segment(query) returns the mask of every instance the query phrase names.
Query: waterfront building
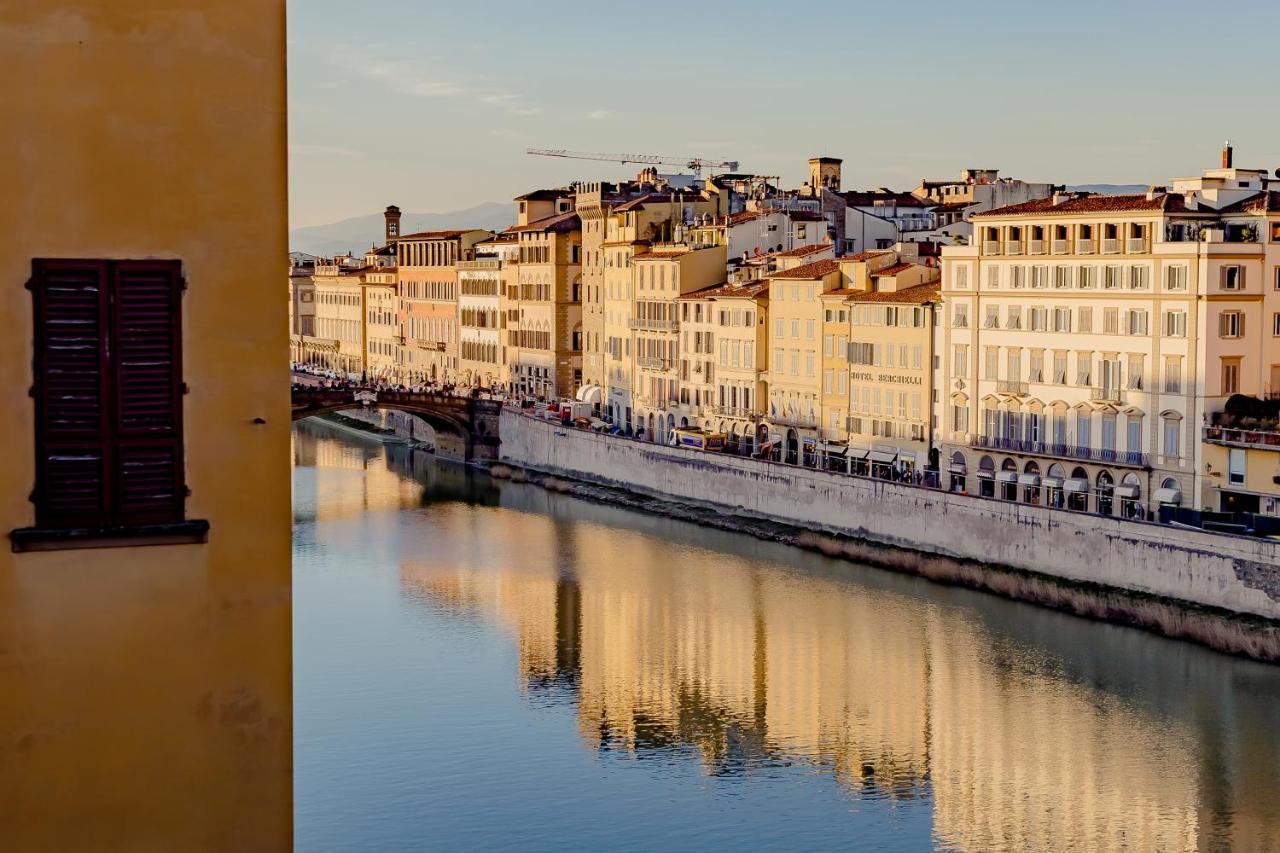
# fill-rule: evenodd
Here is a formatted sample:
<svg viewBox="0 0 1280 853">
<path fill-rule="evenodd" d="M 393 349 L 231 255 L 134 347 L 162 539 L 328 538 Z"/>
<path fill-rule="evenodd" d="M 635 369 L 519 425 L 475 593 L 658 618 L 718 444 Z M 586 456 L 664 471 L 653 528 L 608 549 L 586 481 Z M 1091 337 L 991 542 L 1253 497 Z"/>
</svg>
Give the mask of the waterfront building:
<svg viewBox="0 0 1280 853">
<path fill-rule="evenodd" d="M 821 295 L 841 286 L 840 264 L 829 257 L 801 265 L 775 271 L 769 278 L 770 359 L 768 377 L 770 442 L 774 444 L 775 457 L 792 464 L 803 464 L 806 456 L 812 458 L 820 434 L 821 394 L 821 335 L 823 304 Z"/>
<path fill-rule="evenodd" d="M 365 367 L 365 327 L 363 287 L 367 268 L 361 261 L 349 255 L 318 260 L 312 280 L 315 303 L 315 337 L 304 343 L 313 358 L 305 359 L 334 371 L 343 379 L 360 379 Z"/>
<path fill-rule="evenodd" d="M 677 355 L 678 359 L 678 405 L 671 408 L 675 426 L 704 426 L 715 428 L 709 418 L 715 395 L 716 367 L 716 327 L 713 304 L 709 295 L 719 287 L 711 286 L 678 296 L 676 300 L 678 329 Z"/>
<path fill-rule="evenodd" d="M 1019 179 L 1001 178 L 997 169 L 964 169 L 957 180 L 923 180 L 912 193 L 917 199 L 937 205 L 933 208 L 935 232 L 921 237 L 951 244 L 968 244 L 974 230 L 970 220 L 973 215 L 1000 208 L 1048 197 L 1064 188 L 1051 183 L 1023 181 Z"/>
<path fill-rule="evenodd" d="M 605 233 L 601 248 L 604 266 L 603 282 L 605 390 L 603 400 L 610 417 L 625 428 L 632 429 L 640 425 L 635 409 L 632 384 L 635 379 L 633 305 L 638 293 L 634 273 L 633 259 L 636 254 L 647 251 L 653 242 L 674 242 L 676 228 L 703 214 L 718 214 L 717 200 L 705 198 L 700 192 L 671 190 L 661 191 L 654 182 L 659 176 L 646 171 L 637 182 L 643 191 L 635 197 L 614 206 L 605 221 Z M 655 407 L 651 406 L 645 411 L 653 413 Z"/>
<path fill-rule="evenodd" d="M 401 335 L 401 327 L 396 269 L 392 266 L 369 266 L 364 272 L 361 287 L 363 315 L 363 330 L 364 354 L 361 372 L 368 381 L 398 384 L 404 380 L 404 341 Z M 384 249 L 390 258 L 395 258 L 391 250 Z"/>
<path fill-rule="evenodd" d="M 583 382 L 597 407 L 602 403 L 606 381 L 605 358 L 604 248 L 606 221 L 613 207 L 625 197 L 611 184 L 604 182 L 587 182 L 578 186 L 574 199 L 574 207 L 581 221 L 582 249 L 581 267 L 582 357 Z"/>
<path fill-rule="evenodd" d="M 747 456 L 758 449 L 760 428 L 768 399 L 768 361 L 769 329 L 768 325 L 769 283 L 766 278 L 741 282 L 733 281 L 701 293 L 711 301 L 712 341 L 716 357 L 709 376 L 713 381 L 712 400 L 703 407 L 704 424 L 726 434 L 730 447 Z"/>
<path fill-rule="evenodd" d="M 6 453 L 0 489 L 0 681 L 0 846 L 7 850 L 288 850 L 293 842 L 291 595 L 290 422 L 284 366 L 290 327 L 278 274 L 287 249 L 287 161 L 284 2 L 189 0 L 176 9 L 146 0 L 4 4 L 0 19 L 5 41 L 6 123 L 0 147 L 13 176 L 0 217 L 7 239 L 0 265 L 0 384 L 5 389 L 0 434 Z"/>
<path fill-rule="evenodd" d="M 1164 504 L 1219 508 L 1225 483 L 1208 472 L 1200 426 L 1216 417 L 1232 394 L 1264 395 L 1280 354 L 1266 314 L 1276 302 L 1277 233 L 1273 231 L 1275 199 L 1264 171 L 1233 168 L 1227 148 L 1222 168 L 1137 195 L 1097 196 L 1064 193 L 976 215 L 974 245 L 943 249 L 945 318 L 938 336 L 943 368 L 941 436 L 952 488 L 1110 515 L 1149 516 Z"/>
<path fill-rule="evenodd" d="M 680 297 L 725 281 L 725 252 L 723 246 L 701 246 L 691 243 L 655 242 L 632 257 L 635 283 L 630 325 L 633 334 L 634 371 L 631 386 L 634 390 L 635 413 L 649 440 L 666 441 L 672 429 L 682 422 L 696 423 L 698 408 L 682 399 Z M 711 331 L 705 303 L 700 300 L 690 310 L 700 336 L 691 364 L 704 364 L 710 355 Z M 707 389 L 701 378 L 697 382 L 699 396 Z"/>
<path fill-rule="evenodd" d="M 311 346 L 311 339 L 315 337 L 315 294 L 313 277 L 317 258 L 303 259 L 291 257 L 289 275 L 288 296 L 291 361 L 301 364 L 312 361 Z"/>
<path fill-rule="evenodd" d="M 458 262 L 459 300 L 459 379 L 465 386 L 490 388 L 506 384 L 508 378 L 503 351 L 503 319 L 502 294 L 506 287 L 505 267 L 514 261 L 518 254 L 518 241 L 505 237 L 495 237 L 474 244 L 475 258 Z"/>
<path fill-rule="evenodd" d="M 842 288 L 823 294 L 823 354 L 822 417 L 824 438 L 847 443 L 847 469 L 880 476 L 910 476 L 933 467 L 930 420 L 932 412 L 935 308 L 940 302 L 940 271 L 934 256 L 926 254 L 929 244 L 904 242 L 891 251 L 861 253 L 841 260 Z"/>
<path fill-rule="evenodd" d="M 405 342 L 404 364 L 408 383 L 458 381 L 458 294 L 457 263 L 474 258 L 474 244 L 490 237 L 491 233 L 482 229 L 455 229 L 400 235 L 396 241 L 399 295 Z"/>
<path fill-rule="evenodd" d="M 578 214 L 572 210 L 572 196 L 567 195 L 550 200 L 518 199 L 521 208 L 517 225 L 509 230 L 517 236 L 518 254 L 517 280 L 519 301 L 515 323 L 515 336 L 519 350 L 514 362 L 513 388 L 520 393 L 545 398 L 573 396 L 582 383 L 581 228 Z M 531 220 L 546 204 L 564 206 L 563 211 Z"/>
</svg>

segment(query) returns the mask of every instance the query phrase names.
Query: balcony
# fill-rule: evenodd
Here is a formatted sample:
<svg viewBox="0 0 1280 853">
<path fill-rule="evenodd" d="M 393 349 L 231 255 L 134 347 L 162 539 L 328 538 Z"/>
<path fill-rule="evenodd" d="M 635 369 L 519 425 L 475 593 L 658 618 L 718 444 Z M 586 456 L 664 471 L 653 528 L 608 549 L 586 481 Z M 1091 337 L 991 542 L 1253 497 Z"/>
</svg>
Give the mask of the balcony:
<svg viewBox="0 0 1280 853">
<path fill-rule="evenodd" d="M 1044 240 L 1031 239 L 1029 243 L 1029 249 L 1028 254 L 1035 255 L 1044 255 Z"/>
<path fill-rule="evenodd" d="M 653 357 L 640 357 L 635 360 L 638 367 L 654 370 L 671 370 L 673 366 L 672 360 L 668 359 Z"/>
<path fill-rule="evenodd" d="M 1010 380 L 997 380 L 997 393 L 1003 393 L 1024 396 L 1029 394 L 1029 382 Z"/>
<path fill-rule="evenodd" d="M 1102 254 L 1117 254 L 1119 251 L 1119 243 L 1118 239 L 1110 238 L 1104 238 L 1102 241 Z"/>
<path fill-rule="evenodd" d="M 998 436 L 974 435 L 970 441 L 970 446 L 977 448 L 1000 450 L 1033 455 L 1066 459 L 1088 461 L 1136 467 L 1148 467 L 1150 463 L 1150 454 L 1134 451 L 1119 451 L 1112 449 L 1085 447 L 1064 444 L 1050 443 Z"/>
<path fill-rule="evenodd" d="M 492 271 L 501 269 L 502 263 L 501 259 L 478 259 L 476 260 L 470 260 L 458 261 L 456 265 L 459 271 L 468 270 L 488 270 Z"/>
<path fill-rule="evenodd" d="M 762 417 L 760 413 L 748 408 L 717 405 L 706 406 L 709 413 L 719 416 L 751 420 L 756 420 Z"/>
<path fill-rule="evenodd" d="M 1126 241 L 1127 253 L 1132 254 L 1143 254 L 1149 251 L 1148 245 L 1146 239 L 1140 237 L 1138 238 L 1131 238 Z"/>
<path fill-rule="evenodd" d="M 1208 443 L 1227 446 L 1280 451 L 1280 428 L 1274 425 L 1262 428 L 1246 428 L 1213 425 L 1202 427 L 1203 440 Z"/>
<path fill-rule="evenodd" d="M 1023 247 L 1020 241 L 1010 241 L 1006 243 L 1005 250 L 1005 254 L 1012 256 L 1023 254 Z"/>
<path fill-rule="evenodd" d="M 788 413 L 780 415 L 771 416 L 767 419 L 773 424 L 779 426 L 788 426 L 802 428 L 815 428 L 819 425 L 817 416 L 813 416 L 796 413 Z"/>
<path fill-rule="evenodd" d="M 1052 253 L 1056 255 L 1062 255 L 1069 254 L 1070 248 L 1069 241 L 1065 239 L 1054 239 L 1051 245 Z"/>
<path fill-rule="evenodd" d="M 1093 254 L 1095 250 L 1095 241 L 1090 238 L 1083 238 L 1076 241 L 1076 253 L 1081 255 L 1088 254 Z"/>
<path fill-rule="evenodd" d="M 988 240 L 983 242 L 983 255 L 996 255 L 1000 254 L 1000 246 L 999 241 Z"/>
<path fill-rule="evenodd" d="M 1125 392 L 1118 387 L 1110 386 L 1092 386 L 1090 389 L 1090 400 L 1096 402 L 1125 403 Z"/>
<path fill-rule="evenodd" d="M 631 318 L 629 322 L 629 326 L 632 330 L 653 331 L 674 331 L 677 327 L 676 321 L 639 318 Z"/>
</svg>

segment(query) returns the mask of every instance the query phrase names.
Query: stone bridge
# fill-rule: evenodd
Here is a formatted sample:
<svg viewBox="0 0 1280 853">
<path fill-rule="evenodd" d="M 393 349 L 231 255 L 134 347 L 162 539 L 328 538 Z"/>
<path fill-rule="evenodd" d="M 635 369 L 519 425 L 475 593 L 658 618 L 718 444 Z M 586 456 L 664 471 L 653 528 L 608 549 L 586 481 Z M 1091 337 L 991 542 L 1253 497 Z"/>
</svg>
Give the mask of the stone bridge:
<svg viewBox="0 0 1280 853">
<path fill-rule="evenodd" d="M 419 416 L 438 431 L 452 434 L 460 440 L 465 449 L 464 457 L 467 461 L 496 459 L 500 442 L 499 427 L 502 405 L 501 401 L 425 392 L 379 390 L 361 387 L 336 389 L 316 387 L 295 386 L 292 392 L 292 419 L 296 421 L 311 416 L 364 408 L 393 409 Z"/>
</svg>

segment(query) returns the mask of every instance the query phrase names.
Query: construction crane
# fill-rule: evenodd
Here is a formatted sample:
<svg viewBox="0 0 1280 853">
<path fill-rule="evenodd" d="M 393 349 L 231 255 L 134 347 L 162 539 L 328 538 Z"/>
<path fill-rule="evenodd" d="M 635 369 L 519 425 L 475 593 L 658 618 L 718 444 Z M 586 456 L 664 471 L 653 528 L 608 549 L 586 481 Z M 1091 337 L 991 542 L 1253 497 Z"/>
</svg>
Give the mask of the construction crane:
<svg viewBox="0 0 1280 853">
<path fill-rule="evenodd" d="M 693 157 L 680 157 L 644 154 L 619 154 L 571 151 L 562 149 L 527 149 L 526 153 L 531 155 L 612 162 L 624 164 L 667 165 L 683 167 L 693 170 L 701 177 L 704 169 L 719 170 L 723 172 L 736 172 L 739 167 L 739 161 L 714 161 L 710 159 Z"/>
</svg>

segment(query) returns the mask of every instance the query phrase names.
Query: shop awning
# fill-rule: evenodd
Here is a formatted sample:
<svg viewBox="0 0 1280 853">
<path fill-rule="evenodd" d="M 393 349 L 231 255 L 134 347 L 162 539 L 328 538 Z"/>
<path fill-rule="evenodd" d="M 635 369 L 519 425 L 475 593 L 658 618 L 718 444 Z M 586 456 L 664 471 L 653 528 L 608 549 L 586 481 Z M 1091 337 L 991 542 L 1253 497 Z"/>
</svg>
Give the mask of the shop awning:
<svg viewBox="0 0 1280 853">
<path fill-rule="evenodd" d="M 590 384 L 581 387 L 575 396 L 578 401 L 597 405 L 601 403 L 603 399 L 603 390 L 600 385 Z"/>
<path fill-rule="evenodd" d="M 1081 478 L 1069 478 L 1064 481 L 1063 486 L 1064 491 L 1069 493 L 1086 494 L 1089 490 L 1089 480 Z"/>
<path fill-rule="evenodd" d="M 876 449 L 871 451 L 871 462 L 878 463 L 888 464 L 893 462 L 897 456 L 896 450 Z"/>
<path fill-rule="evenodd" d="M 849 458 L 856 460 L 865 460 L 870 453 L 870 449 L 866 447 L 858 447 L 854 446 L 849 448 Z"/>
<path fill-rule="evenodd" d="M 1063 479 L 1060 477 L 1045 477 L 1042 482 L 1045 488 L 1055 489 L 1059 489 L 1063 488 Z"/>
<path fill-rule="evenodd" d="M 819 446 L 823 452 L 830 456 L 842 456 L 850 450 L 847 445 L 832 443 L 825 443 Z"/>
<path fill-rule="evenodd" d="M 1179 489 L 1171 488 L 1160 488 L 1154 491 L 1154 499 L 1157 504 L 1169 504 L 1180 505 L 1182 500 L 1182 495 Z"/>
<path fill-rule="evenodd" d="M 1024 473 L 1018 476 L 1018 481 L 1019 485 L 1027 487 L 1037 487 L 1041 485 L 1041 479 L 1038 474 L 1030 473 Z"/>
<path fill-rule="evenodd" d="M 1114 492 L 1115 497 L 1122 499 L 1127 499 L 1131 500 L 1136 499 L 1140 496 L 1140 486 L 1131 484 L 1123 484 L 1115 487 Z"/>
<path fill-rule="evenodd" d="M 948 468 L 949 473 L 964 476 L 967 472 L 967 468 L 965 465 L 952 463 Z"/>
<path fill-rule="evenodd" d="M 1018 476 L 1017 472 L 1011 471 L 1001 471 L 996 474 L 996 481 L 1003 483 L 1016 483 L 1018 480 Z"/>
</svg>

